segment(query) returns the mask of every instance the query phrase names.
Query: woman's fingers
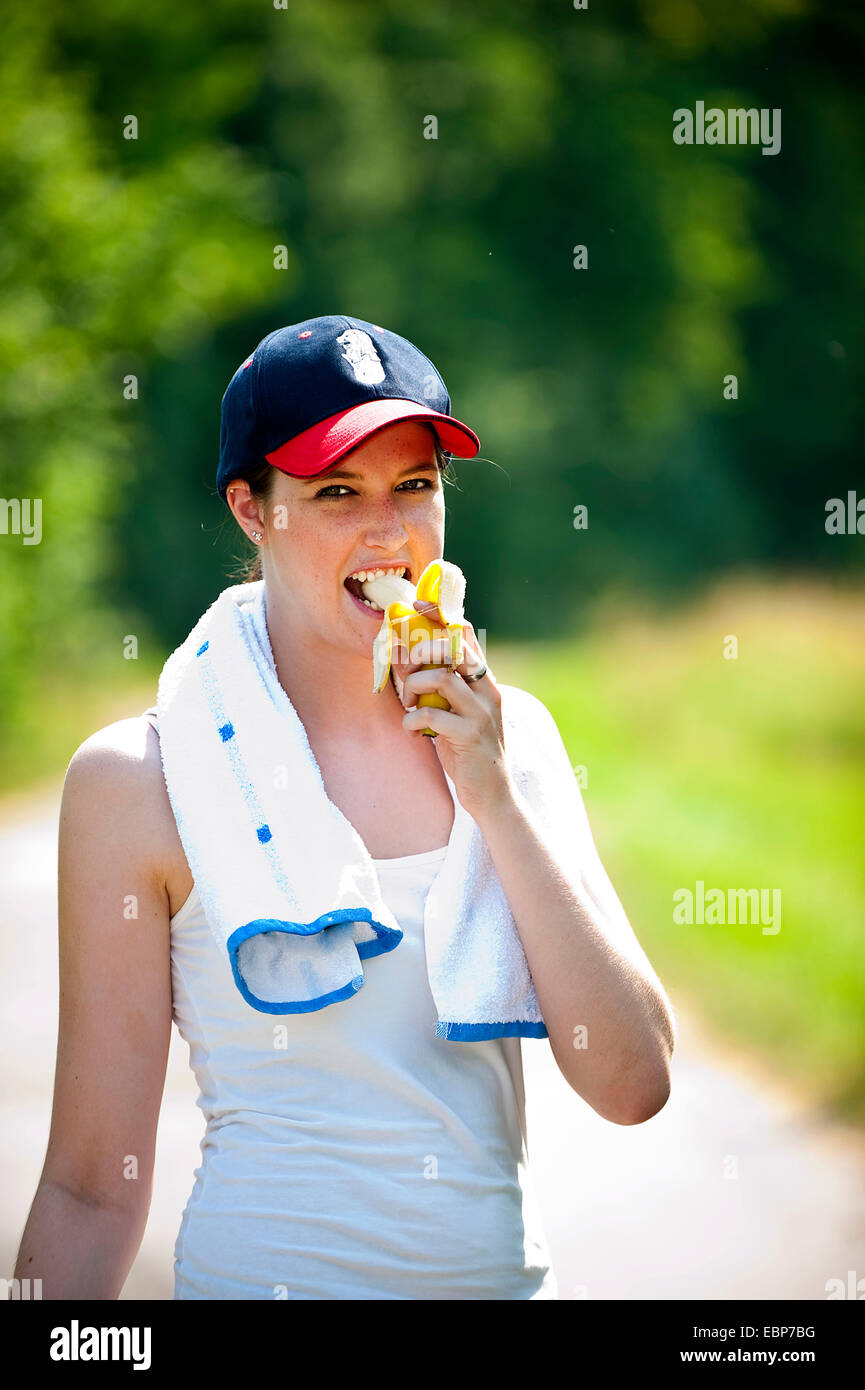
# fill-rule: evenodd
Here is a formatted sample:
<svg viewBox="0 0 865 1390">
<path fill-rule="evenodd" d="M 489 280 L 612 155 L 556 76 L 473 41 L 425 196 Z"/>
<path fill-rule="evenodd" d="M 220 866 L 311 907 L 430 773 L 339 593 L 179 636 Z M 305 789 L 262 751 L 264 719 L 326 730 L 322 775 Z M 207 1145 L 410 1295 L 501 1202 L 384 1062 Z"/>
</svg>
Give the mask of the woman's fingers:
<svg viewBox="0 0 865 1390">
<path fill-rule="evenodd" d="M 400 631 L 400 623 L 395 624 L 393 635 L 392 666 L 395 687 L 402 703 L 407 703 L 403 693 L 403 684 L 409 675 L 425 666 L 450 667 L 452 651 L 451 639 L 437 604 L 416 601 L 414 607 L 441 628 L 441 634 L 404 640 Z M 473 674 L 486 666 L 485 658 L 471 623 L 464 621 L 462 625 L 462 660 L 453 668 L 460 677 Z"/>
<path fill-rule="evenodd" d="M 410 672 L 405 680 L 403 702 L 410 711 L 413 707 L 423 710 L 431 707 L 422 707 L 417 705 L 418 696 L 423 693 L 436 692 L 447 700 L 450 707 L 455 713 L 465 715 L 474 713 L 476 702 L 472 687 L 466 683 L 455 669 L 437 668 L 431 670 Z M 454 725 L 454 732 L 458 731 Z"/>
</svg>

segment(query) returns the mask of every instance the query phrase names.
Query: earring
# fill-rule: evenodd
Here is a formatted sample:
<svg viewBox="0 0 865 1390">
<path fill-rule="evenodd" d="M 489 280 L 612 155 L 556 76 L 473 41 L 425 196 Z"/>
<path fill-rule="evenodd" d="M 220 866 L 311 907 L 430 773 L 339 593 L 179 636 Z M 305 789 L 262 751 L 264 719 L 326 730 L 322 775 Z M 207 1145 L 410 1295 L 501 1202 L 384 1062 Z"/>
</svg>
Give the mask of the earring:
<svg viewBox="0 0 865 1390">
<path fill-rule="evenodd" d="M 253 539 L 256 541 L 260 541 L 263 537 L 263 533 L 259 531 L 253 531 L 251 534 Z"/>
</svg>

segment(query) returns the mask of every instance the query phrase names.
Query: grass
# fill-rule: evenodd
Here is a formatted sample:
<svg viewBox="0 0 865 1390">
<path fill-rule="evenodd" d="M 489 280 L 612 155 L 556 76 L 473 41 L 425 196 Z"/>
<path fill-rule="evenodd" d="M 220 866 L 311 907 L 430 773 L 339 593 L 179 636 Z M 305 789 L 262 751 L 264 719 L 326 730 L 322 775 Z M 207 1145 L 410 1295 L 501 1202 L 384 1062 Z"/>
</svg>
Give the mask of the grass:
<svg viewBox="0 0 865 1390">
<path fill-rule="evenodd" d="M 813 1103 L 850 1121 L 865 1121 L 865 858 L 862 841 L 865 758 L 865 594 L 806 582 L 777 584 L 742 579 L 678 615 L 608 613 L 597 618 L 587 636 L 534 648 L 489 645 L 496 680 L 532 690 L 555 716 L 573 763 L 588 768 L 584 797 L 599 851 L 634 927 L 670 995 L 692 1005 L 717 1037 L 759 1058 L 806 1093 Z M 760 923 L 679 925 L 673 922 L 673 893 L 701 881 L 709 887 L 781 889 L 780 931 L 763 935 Z M 738 658 L 723 659 L 726 636 L 738 638 Z"/>
<path fill-rule="evenodd" d="M 61 679 L 42 681 L 18 717 L 13 734 L 5 734 L 0 761 L 0 795 L 25 794 L 55 787 L 79 744 L 98 729 L 116 720 L 138 714 L 155 701 L 160 665 L 146 666 L 143 661 L 118 662 L 116 655 L 106 653 L 102 659 L 95 658 L 87 671 L 72 676 L 66 671 Z"/>
</svg>

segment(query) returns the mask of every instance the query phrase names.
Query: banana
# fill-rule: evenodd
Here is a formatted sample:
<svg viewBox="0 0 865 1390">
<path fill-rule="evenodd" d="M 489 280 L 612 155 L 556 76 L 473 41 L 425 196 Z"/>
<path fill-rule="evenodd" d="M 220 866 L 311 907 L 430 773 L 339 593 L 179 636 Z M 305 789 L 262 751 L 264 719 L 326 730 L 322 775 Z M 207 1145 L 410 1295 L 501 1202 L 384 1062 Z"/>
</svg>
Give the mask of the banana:
<svg viewBox="0 0 865 1390">
<path fill-rule="evenodd" d="M 383 576 L 363 582 L 362 587 L 365 596 L 383 609 L 383 620 L 373 646 L 373 693 L 381 693 L 390 675 L 394 626 L 400 624 L 399 637 L 411 655 L 413 644 L 425 637 L 443 637 L 442 627 L 413 608 L 415 600 L 436 603 L 445 622 L 449 643 L 448 667 L 455 668 L 463 660 L 463 611 L 466 583 L 463 573 L 455 564 L 439 559 L 431 561 L 421 575 L 416 587 L 408 580 L 395 576 Z M 429 706 L 449 710 L 450 704 L 435 691 L 418 695 L 418 707 Z M 421 733 L 435 737 L 435 730 L 425 728 Z M 436 663 L 426 663 L 421 669 L 436 669 Z"/>
</svg>

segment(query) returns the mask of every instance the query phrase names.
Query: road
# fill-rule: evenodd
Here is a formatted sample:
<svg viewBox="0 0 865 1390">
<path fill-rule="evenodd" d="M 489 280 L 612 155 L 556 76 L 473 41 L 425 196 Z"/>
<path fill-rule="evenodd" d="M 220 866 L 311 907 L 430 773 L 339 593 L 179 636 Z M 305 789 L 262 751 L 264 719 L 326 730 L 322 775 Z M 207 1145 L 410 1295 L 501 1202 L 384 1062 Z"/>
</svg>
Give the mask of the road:
<svg viewBox="0 0 865 1390">
<path fill-rule="evenodd" d="M 523 1040 L 530 1164 L 562 1299 L 741 1299 L 825 1300 L 827 1279 L 865 1278 L 865 1141 L 860 1133 L 830 1124 L 797 1096 L 793 1087 L 711 1042 L 689 1010 L 675 999 L 680 1029 L 670 1101 L 646 1124 L 622 1128 L 603 1120 L 565 1084 L 545 1040 Z M 0 805 L 0 951 L 2 955 L 0 1049 L 0 1277 L 11 1278 L 20 1237 L 43 1162 L 49 1127 L 57 1028 L 56 864 L 59 791 L 53 788 Z M 159 1127 L 153 1200 L 147 1230 L 120 1299 L 170 1299 L 173 1244 L 199 1157 L 203 1122 L 185 1045 L 174 1028 Z"/>
</svg>

